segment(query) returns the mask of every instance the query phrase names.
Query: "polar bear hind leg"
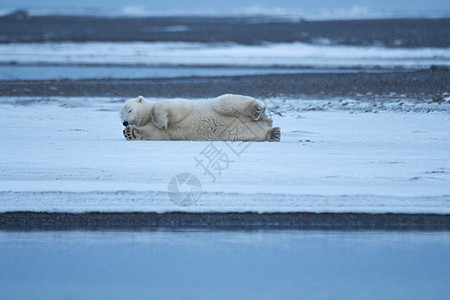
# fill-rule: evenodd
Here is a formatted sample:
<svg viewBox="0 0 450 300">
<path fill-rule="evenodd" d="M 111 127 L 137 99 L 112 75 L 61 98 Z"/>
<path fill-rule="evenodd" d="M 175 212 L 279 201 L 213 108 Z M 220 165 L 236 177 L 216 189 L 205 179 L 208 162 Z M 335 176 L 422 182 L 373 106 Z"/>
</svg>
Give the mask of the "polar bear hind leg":
<svg viewBox="0 0 450 300">
<path fill-rule="evenodd" d="M 264 113 L 266 108 L 264 103 L 251 97 L 237 95 L 227 94 L 217 97 L 217 103 L 215 108 L 216 112 L 217 112 L 223 115 L 230 116 L 244 115 L 249 116 L 254 120 L 259 120 Z"/>
<path fill-rule="evenodd" d="M 250 115 L 254 121 L 259 120 L 261 116 L 265 111 L 266 108 L 265 107 L 264 103 L 258 100 L 254 100 L 252 104 L 249 106 L 250 114 Z"/>
<path fill-rule="evenodd" d="M 127 125 L 123 131 L 123 133 L 124 135 L 127 140 L 140 140 L 142 136 L 141 135 L 136 127 L 129 125 L 128 126 Z"/>
</svg>

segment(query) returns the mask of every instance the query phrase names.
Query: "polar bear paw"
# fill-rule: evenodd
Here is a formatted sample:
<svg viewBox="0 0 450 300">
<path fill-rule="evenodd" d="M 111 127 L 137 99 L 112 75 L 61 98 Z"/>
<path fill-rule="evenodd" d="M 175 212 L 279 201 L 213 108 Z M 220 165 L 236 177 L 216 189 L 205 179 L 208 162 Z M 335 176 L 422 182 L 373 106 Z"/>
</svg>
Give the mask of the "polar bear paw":
<svg viewBox="0 0 450 300">
<path fill-rule="evenodd" d="M 254 121 L 259 120 L 262 115 L 265 111 L 266 108 L 264 103 L 260 101 L 254 101 L 253 105 L 251 106 L 250 115 Z"/>
<path fill-rule="evenodd" d="M 270 142 L 280 142 L 281 134 L 280 129 L 279 127 L 275 127 L 270 130 L 270 136 L 268 140 Z"/>
<path fill-rule="evenodd" d="M 167 118 L 163 118 L 154 116 L 152 119 L 154 125 L 158 128 L 163 130 L 167 129 L 168 123 L 168 122 Z"/>
<path fill-rule="evenodd" d="M 129 125 L 128 126 L 127 125 L 123 131 L 124 137 L 128 140 L 137 140 L 141 139 L 141 135 L 138 132 L 137 128 L 133 126 Z"/>
</svg>

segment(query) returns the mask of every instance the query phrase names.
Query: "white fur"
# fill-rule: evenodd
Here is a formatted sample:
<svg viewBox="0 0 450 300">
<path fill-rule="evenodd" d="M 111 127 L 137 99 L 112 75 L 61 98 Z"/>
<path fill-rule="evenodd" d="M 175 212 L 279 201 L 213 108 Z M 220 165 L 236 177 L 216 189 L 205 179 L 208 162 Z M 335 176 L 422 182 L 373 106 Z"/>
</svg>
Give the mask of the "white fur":
<svg viewBox="0 0 450 300">
<path fill-rule="evenodd" d="M 236 95 L 223 95 L 214 99 L 193 101 L 187 100 L 165 100 L 157 102 L 147 100 L 140 96 L 127 102 L 121 111 L 122 122 L 128 122 L 123 134 L 127 139 L 156 140 L 212 140 L 247 141 L 279 141 L 279 128 L 272 129 L 272 121 L 264 114 L 265 107 L 264 103 L 251 97 Z M 278 139 L 274 136 L 274 132 L 278 132 Z"/>
</svg>

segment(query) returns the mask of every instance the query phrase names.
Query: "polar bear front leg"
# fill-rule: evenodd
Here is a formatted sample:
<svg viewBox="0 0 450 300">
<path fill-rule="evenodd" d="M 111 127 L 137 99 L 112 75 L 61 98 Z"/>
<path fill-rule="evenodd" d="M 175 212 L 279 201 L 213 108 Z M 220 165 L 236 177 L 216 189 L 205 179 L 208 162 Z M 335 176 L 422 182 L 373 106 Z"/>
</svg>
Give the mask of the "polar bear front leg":
<svg viewBox="0 0 450 300">
<path fill-rule="evenodd" d="M 193 109 L 193 105 L 191 101 L 181 100 L 165 100 L 160 102 L 153 106 L 151 114 L 154 125 L 160 129 L 166 129 L 170 123 L 176 123 L 181 121 L 187 117 L 191 113 Z"/>
<path fill-rule="evenodd" d="M 156 105 L 155 105 L 152 110 L 152 120 L 155 126 L 163 130 L 167 128 L 169 120 L 168 115 L 168 109 L 164 107 Z"/>
<path fill-rule="evenodd" d="M 142 136 L 139 131 L 135 126 L 127 125 L 123 131 L 124 137 L 128 140 L 141 140 L 142 138 Z"/>
</svg>

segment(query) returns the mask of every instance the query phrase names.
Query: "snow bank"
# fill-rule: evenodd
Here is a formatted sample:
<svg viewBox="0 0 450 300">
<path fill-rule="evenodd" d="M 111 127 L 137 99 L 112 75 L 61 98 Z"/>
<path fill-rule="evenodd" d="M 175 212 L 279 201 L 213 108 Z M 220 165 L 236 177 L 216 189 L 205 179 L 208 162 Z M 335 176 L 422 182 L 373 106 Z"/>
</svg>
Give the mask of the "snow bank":
<svg viewBox="0 0 450 300">
<path fill-rule="evenodd" d="M 327 45 L 325 40 L 323 45 L 314 45 L 302 43 L 276 44 L 269 43 L 258 46 L 251 46 L 232 44 L 214 44 L 171 42 L 122 42 L 118 43 L 106 42 L 73 43 L 69 42 L 55 43 L 0 44 L 0 63 L 13 63 L 34 64 L 38 63 L 55 64 L 111 64 L 128 65 L 132 64 L 145 65 L 180 65 L 253 66 L 264 66 L 268 67 L 279 66 L 291 67 L 300 66 L 325 67 L 329 68 L 344 67 L 387 67 L 426 68 L 432 65 L 450 65 L 450 51 L 446 48 L 417 48 L 411 49 L 403 48 L 395 49 L 380 47 Z"/>
</svg>

